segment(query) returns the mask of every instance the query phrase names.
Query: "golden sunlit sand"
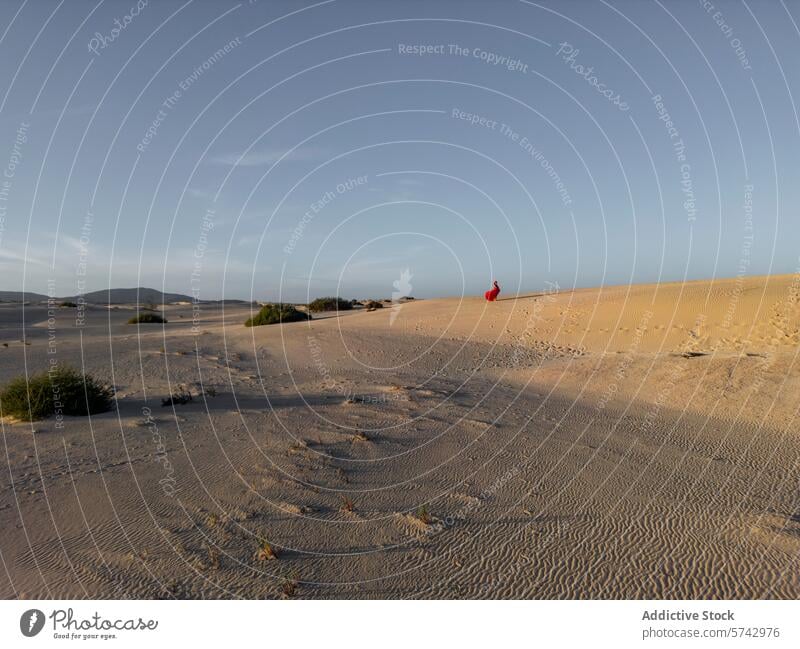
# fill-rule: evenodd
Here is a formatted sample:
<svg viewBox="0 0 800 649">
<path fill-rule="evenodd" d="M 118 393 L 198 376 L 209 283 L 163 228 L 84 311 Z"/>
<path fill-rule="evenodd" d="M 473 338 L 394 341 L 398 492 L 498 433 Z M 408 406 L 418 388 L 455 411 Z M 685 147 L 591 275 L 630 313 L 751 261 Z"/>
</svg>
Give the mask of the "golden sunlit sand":
<svg viewBox="0 0 800 649">
<path fill-rule="evenodd" d="M 800 392 L 796 355 L 800 334 L 797 276 L 776 276 L 538 293 L 488 303 L 481 298 L 417 300 L 380 309 L 327 314 L 310 322 L 244 328 L 250 305 L 204 305 L 194 333 L 192 306 L 166 306 L 167 325 L 126 325 L 132 309 L 90 308 L 84 328 L 76 330 L 74 310 L 60 309 L 55 330 L 58 359 L 115 384 L 119 410 L 64 422 L 2 423 L 8 474 L 2 479 L 0 597 L 270 597 L 797 598 L 800 594 L 796 563 L 800 552 L 797 470 L 800 449 L 795 420 Z M 46 307 L 26 305 L 23 332 L 20 304 L 0 304 L 1 380 L 47 368 L 49 337 Z M 163 406 L 161 400 L 182 389 L 193 396 L 188 404 Z"/>
</svg>

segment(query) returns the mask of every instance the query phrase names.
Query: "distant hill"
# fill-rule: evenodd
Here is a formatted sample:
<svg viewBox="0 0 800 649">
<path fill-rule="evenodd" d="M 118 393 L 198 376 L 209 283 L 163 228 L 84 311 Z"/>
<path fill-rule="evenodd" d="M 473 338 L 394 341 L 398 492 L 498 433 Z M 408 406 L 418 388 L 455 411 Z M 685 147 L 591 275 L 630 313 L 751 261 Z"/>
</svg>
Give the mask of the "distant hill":
<svg viewBox="0 0 800 649">
<path fill-rule="evenodd" d="M 164 293 L 157 289 L 145 288 L 113 288 L 86 293 L 82 296 L 85 301 L 89 303 L 112 304 L 151 303 L 157 304 L 184 301 L 193 301 L 191 296 L 174 293 Z M 78 295 L 66 298 L 59 298 L 68 300 L 75 301 Z"/>
<path fill-rule="evenodd" d="M 9 291 L 0 291 L 0 302 L 38 302 L 43 300 L 47 300 L 47 295 L 29 292 Z"/>
<path fill-rule="evenodd" d="M 173 293 L 164 293 L 157 289 L 143 288 L 116 288 L 100 290 L 87 293 L 82 296 L 87 303 L 102 304 L 131 304 L 140 303 L 167 304 L 177 302 L 192 302 L 193 298 L 188 295 Z M 0 302 L 38 302 L 47 301 L 47 295 L 30 292 L 8 291 L 0 291 Z M 222 300 L 201 300 L 201 302 L 211 304 L 238 304 L 245 303 L 249 301 L 236 299 L 226 299 Z M 56 297 L 55 302 L 68 301 L 77 302 L 78 296 Z"/>
</svg>

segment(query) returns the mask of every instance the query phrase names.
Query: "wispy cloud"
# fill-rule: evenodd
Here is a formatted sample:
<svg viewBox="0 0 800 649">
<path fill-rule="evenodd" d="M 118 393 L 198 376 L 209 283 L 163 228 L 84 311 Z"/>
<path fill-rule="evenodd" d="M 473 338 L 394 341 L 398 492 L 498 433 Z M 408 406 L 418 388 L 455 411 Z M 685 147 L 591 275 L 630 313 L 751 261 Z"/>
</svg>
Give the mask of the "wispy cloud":
<svg viewBox="0 0 800 649">
<path fill-rule="evenodd" d="M 60 236 L 60 242 L 75 251 L 80 251 L 85 247 L 78 238 L 62 233 Z"/>
<path fill-rule="evenodd" d="M 256 234 L 251 235 L 244 235 L 239 238 L 236 245 L 239 247 L 248 247 L 253 246 L 259 243 L 261 236 Z"/>
<path fill-rule="evenodd" d="M 266 150 L 223 154 L 209 158 L 211 164 L 223 166 L 238 166 L 251 167 L 272 165 L 283 157 L 287 150 L 275 149 Z M 312 147 L 306 147 L 293 151 L 284 157 L 283 160 L 299 161 L 323 159 L 326 155 L 325 151 Z"/>
<path fill-rule="evenodd" d="M 190 196 L 197 199 L 205 200 L 209 199 L 213 196 L 213 192 L 209 190 L 197 188 L 189 188 L 186 193 Z"/>
<path fill-rule="evenodd" d="M 424 182 L 418 179 L 414 178 L 401 178 L 396 181 L 397 185 L 408 186 L 424 186 L 425 184 Z"/>
<path fill-rule="evenodd" d="M 46 266 L 47 262 L 40 256 L 20 254 L 9 250 L 0 250 L 0 264 L 5 265 L 6 262 L 11 262 L 12 267 L 20 263 L 19 262 L 41 266 Z"/>
</svg>

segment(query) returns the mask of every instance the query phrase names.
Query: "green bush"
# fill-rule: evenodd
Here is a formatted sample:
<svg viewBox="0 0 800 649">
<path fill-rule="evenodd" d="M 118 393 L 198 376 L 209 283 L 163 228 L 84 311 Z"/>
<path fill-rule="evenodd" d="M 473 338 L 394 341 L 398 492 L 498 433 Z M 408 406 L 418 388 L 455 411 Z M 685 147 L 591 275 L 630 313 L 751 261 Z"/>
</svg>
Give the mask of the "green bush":
<svg viewBox="0 0 800 649">
<path fill-rule="evenodd" d="M 91 376 L 65 366 L 57 366 L 49 371 L 27 377 L 19 377 L 13 380 L 0 391 L 0 415 L 8 416 L 27 421 L 38 420 L 59 412 L 64 415 L 81 416 L 103 412 L 110 410 L 113 404 L 113 389 L 100 383 Z"/>
<path fill-rule="evenodd" d="M 248 327 L 291 322 L 306 321 L 311 319 L 311 315 L 297 309 L 292 305 L 280 303 L 264 305 L 256 315 L 246 320 L 245 325 Z"/>
<path fill-rule="evenodd" d="M 67 308 L 77 308 L 78 305 L 74 302 L 68 301 L 64 301 L 59 304 L 60 307 Z"/>
<path fill-rule="evenodd" d="M 338 297 L 325 297 L 319 298 L 308 304 L 309 311 L 318 312 L 344 310 L 351 310 L 353 306 L 352 302 Z"/>
<path fill-rule="evenodd" d="M 168 321 L 157 313 L 147 312 L 145 313 L 141 313 L 136 316 L 129 319 L 127 324 L 148 323 L 167 323 Z"/>
</svg>

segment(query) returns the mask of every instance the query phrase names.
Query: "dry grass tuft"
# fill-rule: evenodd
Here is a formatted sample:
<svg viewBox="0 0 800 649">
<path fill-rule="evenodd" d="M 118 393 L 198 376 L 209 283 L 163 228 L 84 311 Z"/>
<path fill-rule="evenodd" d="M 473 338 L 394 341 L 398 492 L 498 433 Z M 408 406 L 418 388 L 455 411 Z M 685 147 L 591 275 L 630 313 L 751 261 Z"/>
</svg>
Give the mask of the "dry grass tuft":
<svg viewBox="0 0 800 649">
<path fill-rule="evenodd" d="M 426 525 L 433 523 L 433 518 L 428 511 L 427 506 L 423 505 L 417 511 L 416 515 L 417 519 Z"/>
<path fill-rule="evenodd" d="M 296 593 L 299 583 L 295 573 L 293 573 L 289 576 L 287 576 L 282 579 L 280 585 L 280 593 L 282 598 L 287 599 L 293 597 Z"/>
<path fill-rule="evenodd" d="M 261 539 L 258 544 L 258 547 L 256 551 L 255 556 L 258 561 L 278 560 L 278 552 L 267 540 Z"/>
</svg>

